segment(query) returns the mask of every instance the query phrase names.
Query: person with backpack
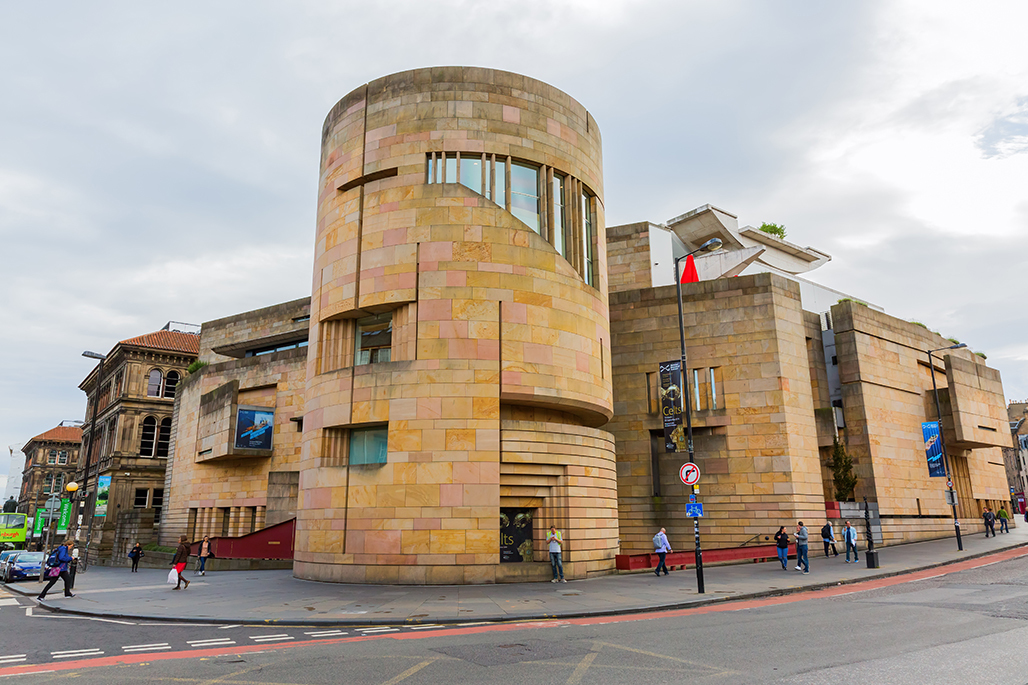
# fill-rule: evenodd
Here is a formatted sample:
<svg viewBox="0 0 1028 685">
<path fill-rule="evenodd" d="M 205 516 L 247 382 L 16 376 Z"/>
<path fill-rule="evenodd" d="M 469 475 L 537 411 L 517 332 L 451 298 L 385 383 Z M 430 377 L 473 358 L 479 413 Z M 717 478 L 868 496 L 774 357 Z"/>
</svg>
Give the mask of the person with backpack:
<svg viewBox="0 0 1028 685">
<path fill-rule="evenodd" d="M 666 565 L 666 554 L 672 551 L 667 537 L 665 528 L 661 528 L 653 538 L 654 550 L 659 556 L 659 561 L 655 571 L 655 575 L 660 576 L 660 572 L 663 567 L 665 577 L 670 574 Z"/>
<path fill-rule="evenodd" d="M 777 547 L 778 558 L 782 566 L 783 570 L 787 570 L 788 557 L 789 537 L 784 526 L 780 526 L 779 530 L 774 536 Z"/>
<path fill-rule="evenodd" d="M 849 521 L 846 521 L 843 533 L 844 542 L 846 549 L 846 557 L 845 562 L 850 564 L 850 550 L 852 549 L 854 557 L 853 563 L 857 563 L 859 559 L 856 546 L 857 536 L 856 530 L 851 526 Z"/>
<path fill-rule="evenodd" d="M 132 563 L 131 572 L 138 572 L 138 567 L 139 561 L 145 554 L 139 542 L 138 541 L 130 551 L 128 555 Z"/>
<path fill-rule="evenodd" d="M 821 533 L 826 559 L 829 555 L 829 548 L 831 548 L 831 552 L 833 552 L 835 557 L 839 556 L 835 543 L 834 533 L 832 525 L 830 521 L 826 521 L 826 524 L 821 528 Z"/>
<path fill-rule="evenodd" d="M 70 577 L 68 568 L 73 559 L 71 551 L 74 546 L 74 540 L 69 539 L 50 553 L 45 564 L 44 577 L 48 578 L 48 582 L 42 592 L 38 595 L 37 600 L 44 600 L 47 593 L 60 578 L 64 581 L 64 596 L 70 598 L 76 596 L 69 590 Z"/>
<path fill-rule="evenodd" d="M 1008 525 L 1009 519 L 1009 514 L 1006 512 L 1005 507 L 1001 507 L 1001 508 L 997 514 L 1000 524 L 1001 532 L 1005 533 L 1009 533 L 1009 529 Z"/>
<path fill-rule="evenodd" d="M 983 515 L 984 524 L 986 529 L 985 533 L 985 537 L 988 538 L 991 532 L 992 537 L 996 537 L 995 528 L 995 515 L 989 507 L 985 507 Z"/>
</svg>

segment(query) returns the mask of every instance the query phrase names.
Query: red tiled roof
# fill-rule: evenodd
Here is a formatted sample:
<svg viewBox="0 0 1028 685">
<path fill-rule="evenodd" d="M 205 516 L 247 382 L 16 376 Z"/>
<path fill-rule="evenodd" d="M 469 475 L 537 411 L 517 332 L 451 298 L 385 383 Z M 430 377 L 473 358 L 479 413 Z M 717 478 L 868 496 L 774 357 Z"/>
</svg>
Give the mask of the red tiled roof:
<svg viewBox="0 0 1028 685">
<path fill-rule="evenodd" d="M 82 434 L 82 428 L 75 426 L 58 426 L 32 438 L 29 442 L 55 441 L 72 442 L 81 442 Z"/>
<path fill-rule="evenodd" d="M 199 335 L 173 331 L 162 330 L 121 341 L 119 344 L 181 352 L 195 355 L 199 355 Z"/>
</svg>

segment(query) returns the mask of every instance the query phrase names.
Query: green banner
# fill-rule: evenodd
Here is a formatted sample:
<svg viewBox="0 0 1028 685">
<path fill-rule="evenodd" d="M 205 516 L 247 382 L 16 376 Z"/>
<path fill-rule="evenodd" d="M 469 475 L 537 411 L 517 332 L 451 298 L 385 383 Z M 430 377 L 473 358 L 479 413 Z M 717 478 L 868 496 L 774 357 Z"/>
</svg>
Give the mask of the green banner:
<svg viewBox="0 0 1028 685">
<path fill-rule="evenodd" d="M 56 535 L 67 535 L 71 517 L 72 507 L 72 501 L 69 499 L 63 499 L 61 502 L 61 506 L 57 526 Z"/>
<path fill-rule="evenodd" d="M 35 516 L 33 533 L 33 537 L 41 537 L 43 532 L 45 521 L 45 512 L 41 509 L 37 509 Z"/>
</svg>

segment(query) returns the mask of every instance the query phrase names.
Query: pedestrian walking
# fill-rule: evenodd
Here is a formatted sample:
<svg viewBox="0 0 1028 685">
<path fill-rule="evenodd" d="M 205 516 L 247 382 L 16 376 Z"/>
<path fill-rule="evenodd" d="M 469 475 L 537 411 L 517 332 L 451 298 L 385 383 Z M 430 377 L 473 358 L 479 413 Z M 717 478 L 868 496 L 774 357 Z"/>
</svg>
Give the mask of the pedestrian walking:
<svg viewBox="0 0 1028 685">
<path fill-rule="evenodd" d="M 177 549 L 172 561 L 174 567 L 178 577 L 178 582 L 174 588 L 175 590 L 182 589 L 181 584 L 185 583 L 184 589 L 188 589 L 190 581 L 184 578 L 182 574 L 188 564 L 188 560 L 190 553 L 190 547 L 187 535 L 181 535 Z"/>
<path fill-rule="evenodd" d="M 784 526 L 780 526 L 779 530 L 774 536 L 777 547 L 778 558 L 782 566 L 783 570 L 787 570 L 788 557 L 789 537 Z"/>
<path fill-rule="evenodd" d="M 1005 507 L 1001 507 L 1001 508 L 997 514 L 1000 524 L 1001 532 L 1005 533 L 1009 533 L 1009 529 L 1008 525 L 1009 521 L 1009 515 L 1005 509 Z"/>
<path fill-rule="evenodd" d="M 654 536 L 653 540 L 655 551 L 659 557 L 659 561 L 654 574 L 659 577 L 662 567 L 665 576 L 669 574 L 666 564 L 666 554 L 672 551 L 667 537 L 665 528 L 661 528 L 658 533 Z"/>
<path fill-rule="evenodd" d="M 139 561 L 145 554 L 139 542 L 137 542 L 127 555 L 131 560 L 132 565 L 131 568 L 131 572 L 138 572 L 138 567 Z"/>
<path fill-rule="evenodd" d="M 989 538 L 991 532 L 992 537 L 996 537 L 995 528 L 995 515 L 989 507 L 985 507 L 983 514 L 983 518 L 986 530 L 985 538 Z"/>
<path fill-rule="evenodd" d="M 809 536 L 808 531 L 801 520 L 799 521 L 797 527 L 795 535 L 797 550 L 797 563 L 796 570 L 803 570 L 803 574 L 809 574 L 809 549 L 808 544 Z"/>
<path fill-rule="evenodd" d="M 852 549 L 854 557 L 853 563 L 856 563 L 859 559 L 857 552 L 856 542 L 857 542 L 857 530 L 851 526 L 849 521 L 847 519 L 843 533 L 843 538 L 846 549 L 846 557 L 845 562 L 850 564 L 850 550 Z"/>
<path fill-rule="evenodd" d="M 561 533 L 557 530 L 555 526 L 551 525 L 549 535 L 547 539 L 549 547 L 549 553 L 553 574 L 552 583 L 562 582 L 566 582 L 564 575 L 562 563 L 562 547 L 563 541 Z"/>
<path fill-rule="evenodd" d="M 46 562 L 45 577 L 49 579 L 47 584 L 36 600 L 44 600 L 47 593 L 59 579 L 64 580 L 64 597 L 74 597 L 70 590 L 70 576 L 68 568 L 73 559 L 71 552 L 74 546 L 74 540 L 69 539 L 50 554 Z"/>
<path fill-rule="evenodd" d="M 829 557 L 829 547 L 836 558 L 839 555 L 835 544 L 834 531 L 831 522 L 826 520 L 826 524 L 822 527 L 821 534 L 824 547 L 825 557 Z"/>
<path fill-rule="evenodd" d="M 199 575 L 204 576 L 205 574 L 205 567 L 208 557 L 212 556 L 211 551 L 211 543 L 208 535 L 204 535 L 199 550 L 199 567 L 198 571 Z"/>
</svg>

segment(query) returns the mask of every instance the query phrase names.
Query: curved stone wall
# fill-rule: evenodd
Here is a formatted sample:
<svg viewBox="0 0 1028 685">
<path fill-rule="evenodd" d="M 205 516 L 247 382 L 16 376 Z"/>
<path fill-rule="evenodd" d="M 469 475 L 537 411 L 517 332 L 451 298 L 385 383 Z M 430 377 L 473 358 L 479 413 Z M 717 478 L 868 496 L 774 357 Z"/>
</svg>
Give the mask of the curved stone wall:
<svg viewBox="0 0 1028 685">
<path fill-rule="evenodd" d="M 348 582 L 463 583 L 545 578 L 548 563 L 500 563 L 501 507 L 517 507 L 534 515 L 534 560 L 546 558 L 543 532 L 553 522 L 564 531 L 567 575 L 579 577 L 612 569 L 617 537 L 613 439 L 599 428 L 612 416 L 612 400 L 600 140 L 597 124 L 580 104 L 556 88 L 523 76 L 487 69 L 448 67 L 416 70 L 385 77 L 352 91 L 331 110 L 324 127 L 312 300 L 295 571 L 298 577 Z"/>
</svg>

